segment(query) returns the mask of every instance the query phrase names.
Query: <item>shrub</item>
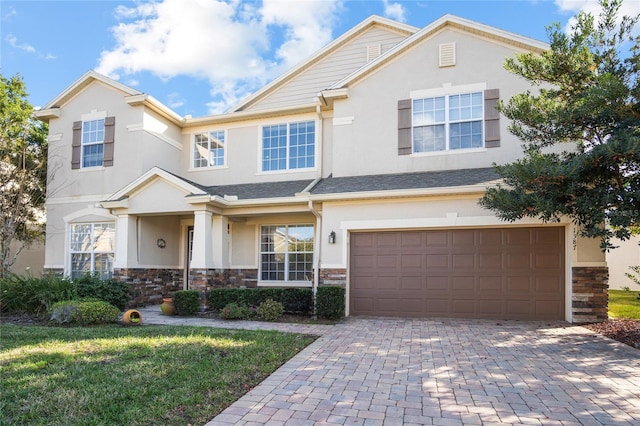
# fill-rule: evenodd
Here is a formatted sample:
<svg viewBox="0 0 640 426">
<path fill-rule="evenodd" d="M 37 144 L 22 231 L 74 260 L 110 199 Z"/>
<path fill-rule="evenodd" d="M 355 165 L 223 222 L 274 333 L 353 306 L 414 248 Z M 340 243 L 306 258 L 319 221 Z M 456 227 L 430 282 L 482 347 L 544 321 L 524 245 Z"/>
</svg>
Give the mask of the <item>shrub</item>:
<svg viewBox="0 0 640 426">
<path fill-rule="evenodd" d="M 176 311 L 177 315 L 194 315 L 199 311 L 200 307 L 200 295 L 199 291 L 195 290 L 184 290 L 178 291 L 173 295 L 173 301 Z"/>
<path fill-rule="evenodd" d="M 84 325 L 113 323 L 118 321 L 120 314 L 120 310 L 116 307 L 106 302 L 99 300 L 74 300 L 58 302 L 51 307 L 51 321 L 55 321 L 59 323 L 70 323 Z"/>
<path fill-rule="evenodd" d="M 225 319 L 249 319 L 255 315 L 255 310 L 250 308 L 245 305 L 239 305 L 236 303 L 230 303 L 224 307 L 220 311 L 220 318 Z"/>
<path fill-rule="evenodd" d="M 282 317 L 284 308 L 282 303 L 275 301 L 271 299 L 267 299 L 258 306 L 257 311 L 257 316 L 261 319 L 267 321 L 276 321 Z"/>
<path fill-rule="evenodd" d="M 235 303 L 239 305 L 258 306 L 268 299 L 278 301 L 283 304 L 284 312 L 299 314 L 311 314 L 313 307 L 312 289 L 307 288 L 245 288 L 220 288 L 211 290 L 208 296 L 208 303 L 211 308 L 218 311 L 230 303 Z"/>
<path fill-rule="evenodd" d="M 29 275 L 25 276 L 12 275 L 0 279 L 0 304 L 4 312 L 27 312 L 35 314 L 40 314 L 49 310 L 55 303 L 59 301 L 76 299 L 78 297 L 76 287 L 72 281 L 56 275 L 45 275 L 39 278 L 34 277 Z"/>
<path fill-rule="evenodd" d="M 318 316 L 330 319 L 339 319 L 344 317 L 345 313 L 345 289 L 341 287 L 331 286 L 324 286 L 317 289 L 316 300 L 316 311 Z"/>
<path fill-rule="evenodd" d="M 73 280 L 77 287 L 78 296 L 96 298 L 104 301 L 123 310 L 131 299 L 132 291 L 132 285 L 112 279 L 106 280 L 102 280 L 95 275 L 86 274 L 81 277 Z"/>
</svg>

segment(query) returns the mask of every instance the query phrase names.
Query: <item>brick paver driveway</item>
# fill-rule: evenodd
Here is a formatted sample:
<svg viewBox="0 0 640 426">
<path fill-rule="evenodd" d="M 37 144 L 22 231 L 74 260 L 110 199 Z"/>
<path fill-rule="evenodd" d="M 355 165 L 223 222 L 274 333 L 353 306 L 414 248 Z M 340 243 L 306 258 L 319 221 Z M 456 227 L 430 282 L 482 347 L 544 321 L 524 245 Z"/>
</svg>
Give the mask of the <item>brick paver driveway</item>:
<svg viewBox="0 0 640 426">
<path fill-rule="evenodd" d="M 288 362 L 263 382 L 211 421 L 208 425 L 239 425 L 260 424 L 283 425 L 328 425 L 332 424 L 375 425 L 543 424 L 548 425 L 640 425 L 640 351 L 590 332 L 584 328 L 564 323 L 443 319 L 433 320 L 351 318 L 336 326 L 305 326 L 265 324 L 268 328 L 322 334 L 320 338 Z M 250 328 L 259 328 L 259 323 L 252 322 Z M 242 324 L 226 322 L 236 328 Z"/>
</svg>

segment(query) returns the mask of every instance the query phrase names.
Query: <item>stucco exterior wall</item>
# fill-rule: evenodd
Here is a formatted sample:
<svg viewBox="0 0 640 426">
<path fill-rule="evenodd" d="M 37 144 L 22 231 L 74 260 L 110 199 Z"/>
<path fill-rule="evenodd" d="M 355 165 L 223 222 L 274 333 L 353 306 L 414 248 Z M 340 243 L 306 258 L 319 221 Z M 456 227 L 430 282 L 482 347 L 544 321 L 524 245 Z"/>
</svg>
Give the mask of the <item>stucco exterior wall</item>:
<svg viewBox="0 0 640 426">
<path fill-rule="evenodd" d="M 629 269 L 630 266 L 636 266 L 640 265 L 640 236 L 635 236 L 626 241 L 614 240 L 613 244 L 620 247 L 607 253 L 606 257 L 609 268 L 609 289 L 621 289 L 628 286 L 630 290 L 640 291 L 640 286 L 636 285 L 633 281 L 625 276 L 625 273 L 633 273 Z"/>
<path fill-rule="evenodd" d="M 344 176 L 489 167 L 494 163 L 505 163 L 522 156 L 521 143 L 507 131 L 507 119 L 501 117 L 500 147 L 487 149 L 480 152 L 456 152 L 398 155 L 397 100 L 410 98 L 410 91 L 442 88 L 445 83 L 455 86 L 485 83 L 486 89 L 500 89 L 500 99 L 505 100 L 530 88 L 523 80 L 509 74 L 503 67 L 504 59 L 515 54 L 513 48 L 453 30 L 445 30 L 423 43 L 418 45 L 391 63 L 382 67 L 367 78 L 349 88 L 349 99 L 335 101 L 334 116 L 336 120 L 353 118 L 352 124 L 334 126 L 333 174 L 337 177 Z M 456 66 L 440 68 L 438 64 L 438 44 L 456 42 Z"/>
<path fill-rule="evenodd" d="M 21 275 L 30 274 L 36 277 L 42 275 L 45 259 L 45 244 L 41 242 L 37 242 L 23 249 L 12 266 L 11 271 L 15 274 Z M 18 249 L 18 244 L 13 243 L 11 246 L 12 254 Z"/>
</svg>

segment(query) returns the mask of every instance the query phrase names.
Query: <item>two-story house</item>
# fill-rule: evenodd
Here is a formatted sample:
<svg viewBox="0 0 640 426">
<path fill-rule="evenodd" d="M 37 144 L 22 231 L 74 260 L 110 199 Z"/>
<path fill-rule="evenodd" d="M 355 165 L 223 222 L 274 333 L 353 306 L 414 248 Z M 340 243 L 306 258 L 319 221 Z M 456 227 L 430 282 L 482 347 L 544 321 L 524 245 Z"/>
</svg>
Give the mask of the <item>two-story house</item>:
<svg viewBox="0 0 640 426">
<path fill-rule="evenodd" d="M 504 60 L 518 52 L 541 52 L 549 47 L 544 43 L 464 19 L 448 15 L 420 29 L 373 15 L 226 113 L 201 117 L 182 117 L 147 94 L 91 71 L 85 74 L 36 114 L 49 123 L 50 167 L 47 208 L 46 268 L 72 276 L 89 272 L 135 283 L 148 304 L 180 288 L 205 290 L 220 286 L 346 286 L 348 315 L 425 316 L 530 319 L 558 319 L 579 322 L 606 318 L 606 263 L 596 241 L 581 239 L 570 221 L 548 224 L 529 219 L 507 224 L 477 204 L 487 186 L 497 183 L 492 164 L 511 162 L 522 155 L 520 142 L 507 131 L 508 121 L 495 110 L 496 102 L 532 88 L 503 69 Z"/>
</svg>

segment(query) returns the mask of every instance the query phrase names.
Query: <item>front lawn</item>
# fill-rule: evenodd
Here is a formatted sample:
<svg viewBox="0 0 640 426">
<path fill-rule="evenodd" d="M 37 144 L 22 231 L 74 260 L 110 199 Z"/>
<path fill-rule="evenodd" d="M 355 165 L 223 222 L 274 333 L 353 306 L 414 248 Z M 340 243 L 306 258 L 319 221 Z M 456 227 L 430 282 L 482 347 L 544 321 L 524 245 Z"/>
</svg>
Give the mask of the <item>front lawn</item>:
<svg viewBox="0 0 640 426">
<path fill-rule="evenodd" d="M 69 328 L 0 324 L 0 424 L 49 425 L 53 424 L 80 425 L 104 424 L 139 425 L 159 424 L 170 425 L 204 424 L 265 378 L 286 361 L 313 341 L 315 337 L 266 331 L 223 330 L 200 327 L 151 326 L 137 327 L 107 326 L 101 327 Z"/>
<path fill-rule="evenodd" d="M 640 319 L 640 299 L 637 298 L 640 292 L 636 291 L 614 290 L 609 290 L 609 316 L 618 319 L 624 318 L 631 319 Z"/>
</svg>

